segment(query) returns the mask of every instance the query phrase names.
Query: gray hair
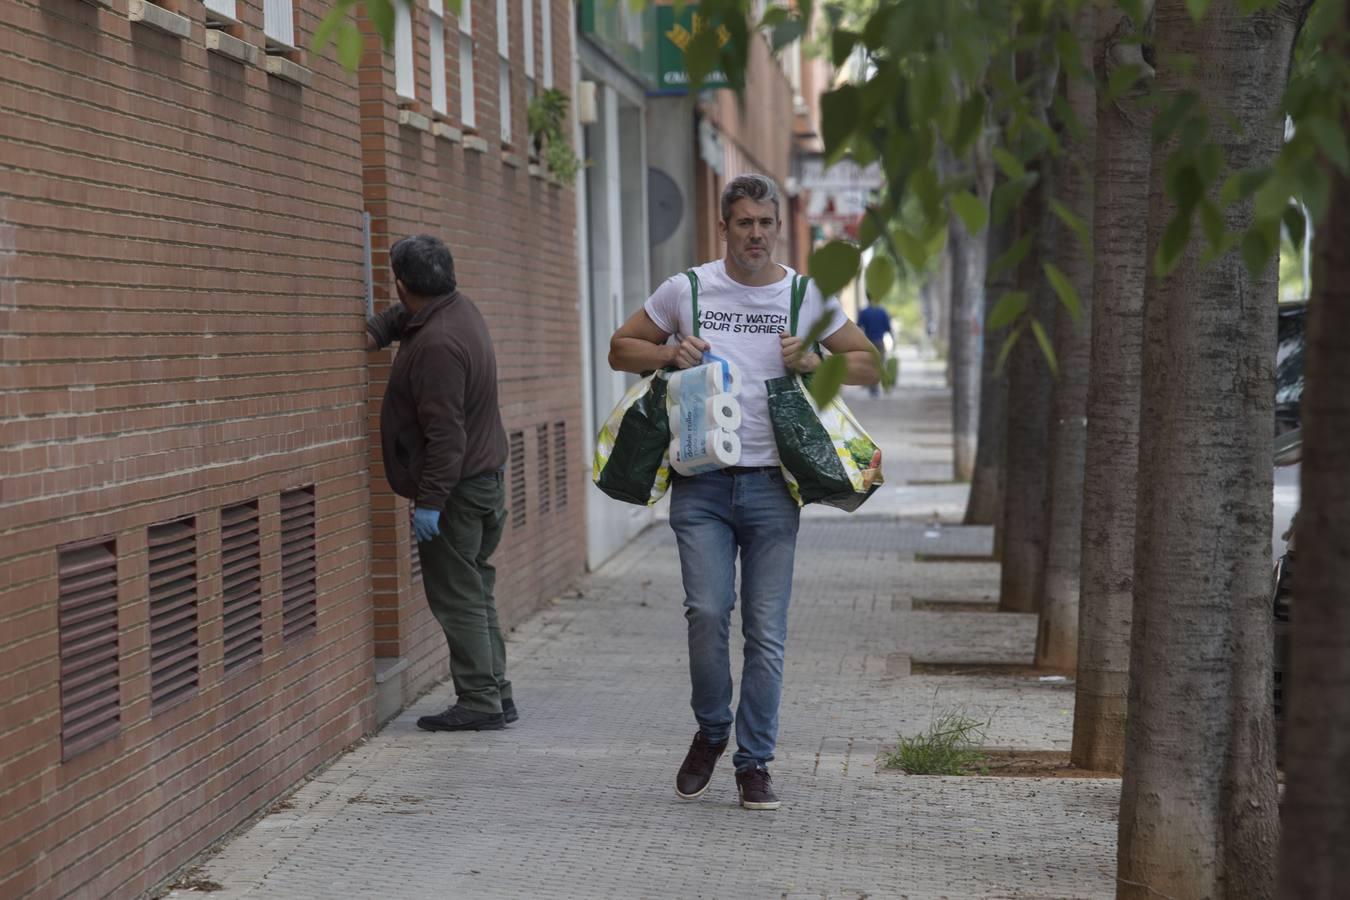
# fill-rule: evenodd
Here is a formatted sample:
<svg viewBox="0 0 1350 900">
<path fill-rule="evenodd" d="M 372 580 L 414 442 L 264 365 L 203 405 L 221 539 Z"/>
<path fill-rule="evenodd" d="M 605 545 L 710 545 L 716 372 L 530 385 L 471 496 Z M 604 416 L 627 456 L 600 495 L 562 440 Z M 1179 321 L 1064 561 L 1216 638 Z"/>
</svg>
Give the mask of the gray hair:
<svg viewBox="0 0 1350 900">
<path fill-rule="evenodd" d="M 745 174 L 735 178 L 726 185 L 721 196 L 721 217 L 724 222 L 730 222 L 732 206 L 740 199 L 748 199 L 759 202 L 771 202 L 774 206 L 776 218 L 781 218 L 778 187 L 774 180 L 762 174 Z"/>
</svg>

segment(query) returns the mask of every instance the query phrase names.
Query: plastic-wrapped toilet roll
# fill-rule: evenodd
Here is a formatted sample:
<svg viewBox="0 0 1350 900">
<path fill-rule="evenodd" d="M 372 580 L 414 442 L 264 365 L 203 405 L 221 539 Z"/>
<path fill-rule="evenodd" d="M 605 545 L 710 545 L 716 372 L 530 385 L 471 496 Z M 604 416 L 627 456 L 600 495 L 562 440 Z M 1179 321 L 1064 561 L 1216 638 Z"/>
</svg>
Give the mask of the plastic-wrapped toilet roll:
<svg viewBox="0 0 1350 900">
<path fill-rule="evenodd" d="M 718 387 L 719 391 L 729 393 L 733 396 L 739 396 L 741 392 L 742 380 L 742 372 L 735 363 L 709 352 L 705 352 L 702 357 L 704 364 L 715 364 L 720 366 L 722 377 Z"/>
<path fill-rule="evenodd" d="M 741 456 L 741 445 L 739 437 L 733 432 L 720 429 L 716 429 L 700 434 L 682 434 L 671 443 L 670 457 L 673 468 L 682 475 L 691 476 L 739 464 Z"/>
<path fill-rule="evenodd" d="M 669 376 L 668 394 L 678 402 L 690 396 L 709 395 L 723 392 L 724 376 L 721 364 L 707 364 L 676 371 Z"/>
<path fill-rule="evenodd" d="M 736 431 L 742 423 L 742 412 L 740 404 L 734 396 L 728 393 L 722 393 L 709 398 L 705 405 L 707 420 L 713 423 L 716 427 L 729 431 Z"/>
</svg>

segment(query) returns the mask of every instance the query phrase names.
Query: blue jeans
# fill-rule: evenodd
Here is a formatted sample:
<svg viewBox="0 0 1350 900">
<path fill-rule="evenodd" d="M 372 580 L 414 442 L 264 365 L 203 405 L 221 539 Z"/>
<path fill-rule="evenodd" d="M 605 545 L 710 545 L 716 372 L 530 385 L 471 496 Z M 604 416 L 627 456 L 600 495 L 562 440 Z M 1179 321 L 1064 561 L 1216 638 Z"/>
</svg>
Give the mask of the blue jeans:
<svg viewBox="0 0 1350 900">
<path fill-rule="evenodd" d="M 735 719 L 738 749 L 733 758 L 737 772 L 772 761 L 777 736 L 789 602 L 800 513 L 777 468 L 714 472 L 674 481 L 670 519 L 678 543 L 684 587 L 694 715 L 706 740 L 716 745 L 728 740 L 732 723 L 732 681 L 729 645 L 731 611 L 735 605 L 736 557 L 740 552 L 744 658 L 739 705 Z"/>
</svg>

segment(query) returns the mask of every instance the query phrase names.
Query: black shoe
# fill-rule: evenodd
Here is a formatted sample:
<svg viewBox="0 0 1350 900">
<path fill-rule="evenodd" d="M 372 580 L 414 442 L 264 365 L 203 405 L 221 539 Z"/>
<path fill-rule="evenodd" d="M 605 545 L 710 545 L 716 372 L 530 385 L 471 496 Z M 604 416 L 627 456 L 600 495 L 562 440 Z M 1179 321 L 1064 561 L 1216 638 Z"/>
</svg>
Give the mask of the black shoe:
<svg viewBox="0 0 1350 900">
<path fill-rule="evenodd" d="M 780 808 L 781 802 L 771 787 L 771 776 L 766 768 L 755 767 L 742 771 L 738 771 L 735 776 L 742 808 L 754 810 L 775 810 Z"/>
<path fill-rule="evenodd" d="M 498 730 L 504 728 L 504 718 L 502 713 L 483 713 L 466 709 L 458 705 L 454 705 L 437 715 L 420 717 L 417 721 L 417 725 L 420 729 L 428 731 L 475 731 Z"/>
<path fill-rule="evenodd" d="M 508 724 L 516 722 L 520 717 L 513 699 L 503 699 L 502 704 L 504 722 Z"/>
<path fill-rule="evenodd" d="M 679 796 L 686 799 L 693 799 L 699 796 L 707 789 L 717 762 L 728 745 L 725 741 L 718 745 L 710 744 L 700 730 L 696 735 L 677 775 L 676 789 Z"/>
</svg>

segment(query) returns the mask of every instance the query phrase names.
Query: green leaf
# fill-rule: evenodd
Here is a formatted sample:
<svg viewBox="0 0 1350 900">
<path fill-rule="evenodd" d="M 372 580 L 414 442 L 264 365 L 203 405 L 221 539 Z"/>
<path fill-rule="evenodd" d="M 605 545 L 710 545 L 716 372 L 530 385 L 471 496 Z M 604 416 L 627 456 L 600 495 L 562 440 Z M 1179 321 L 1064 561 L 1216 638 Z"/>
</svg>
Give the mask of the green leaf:
<svg viewBox="0 0 1350 900">
<path fill-rule="evenodd" d="M 843 29 L 837 29 L 831 35 L 831 50 L 832 62 L 836 68 L 842 67 L 848 60 L 860 38 L 858 33 Z"/>
<path fill-rule="evenodd" d="M 359 67 L 364 47 L 364 41 L 359 28 L 354 22 L 346 21 L 338 32 L 337 39 L 337 56 L 341 65 L 349 71 L 354 71 Z"/>
<path fill-rule="evenodd" d="M 764 30 L 771 29 L 788 20 L 791 16 L 791 12 L 788 8 L 780 6 L 776 6 L 767 9 L 763 15 L 760 21 L 759 27 Z"/>
<path fill-rule="evenodd" d="M 1015 243 L 990 265 L 988 273 L 992 276 L 1017 267 L 1031 250 L 1035 235 L 1034 232 L 1028 232 L 1017 239 Z"/>
<path fill-rule="evenodd" d="M 1106 101 L 1112 102 L 1129 93 L 1145 74 L 1146 70 L 1142 66 L 1135 64 L 1127 64 L 1116 68 L 1111 74 L 1108 80 Z"/>
<path fill-rule="evenodd" d="M 809 382 L 808 388 L 817 406 L 823 407 L 830 403 L 838 394 L 847 374 L 847 361 L 843 355 L 833 355 L 824 359 L 820 366 L 815 369 Z"/>
<path fill-rule="evenodd" d="M 773 28 L 772 33 L 772 50 L 777 52 L 801 38 L 805 30 L 805 26 L 802 20 L 793 18 L 786 21 Z"/>
<path fill-rule="evenodd" d="M 1193 20 L 1197 22 L 1201 21 L 1205 14 L 1211 0 L 1186 0 L 1186 7 Z"/>
<path fill-rule="evenodd" d="M 1085 253 L 1090 255 L 1092 251 L 1092 238 L 1086 222 L 1058 201 L 1051 200 L 1051 208 L 1053 212 L 1074 234 L 1077 238 L 1081 248 Z"/>
<path fill-rule="evenodd" d="M 978 234 L 984 229 L 988 222 L 989 212 L 984 202 L 968 191 L 959 191 L 951 196 L 950 201 L 954 210 L 960 218 L 968 233 L 973 236 Z"/>
<path fill-rule="evenodd" d="M 845 85 L 821 95 L 820 102 L 822 135 L 824 140 L 826 156 L 830 155 L 843 146 L 859 125 L 860 111 L 860 100 L 858 88 L 852 85 Z"/>
<path fill-rule="evenodd" d="M 388 47 L 392 45 L 394 39 L 395 17 L 395 10 L 390 0 L 365 0 L 366 11 L 372 23 L 380 35 L 385 46 Z"/>
<path fill-rule="evenodd" d="M 1191 218 L 1189 214 L 1183 215 L 1179 213 L 1169 222 L 1164 231 L 1155 259 L 1155 274 L 1160 277 L 1169 274 L 1180 261 L 1190 236 Z"/>
<path fill-rule="evenodd" d="M 1220 199 L 1223 206 L 1227 207 L 1238 201 L 1247 199 L 1257 192 L 1273 174 L 1272 170 L 1267 167 L 1245 170 L 1229 177 L 1221 190 Z"/>
<path fill-rule="evenodd" d="M 1225 220 L 1220 209 L 1210 201 L 1206 200 L 1200 204 L 1199 209 L 1202 228 L 1212 250 L 1219 250 L 1223 246 L 1227 228 Z"/>
<path fill-rule="evenodd" d="M 336 4 L 326 13 L 313 35 L 310 45 L 310 53 L 321 54 L 328 44 L 333 41 L 342 25 L 347 19 L 350 4 L 343 2 Z"/>
<path fill-rule="evenodd" d="M 1242 237 L 1241 252 L 1243 260 L 1251 277 L 1255 279 L 1259 276 L 1269 263 L 1277 246 L 1275 242 L 1271 242 L 1262 228 L 1252 228 Z"/>
<path fill-rule="evenodd" d="M 994 222 L 1002 223 L 1012 214 L 1025 195 L 1036 183 L 1037 177 L 1035 173 L 1028 173 L 1022 177 L 1004 182 L 996 187 L 991 197 L 991 209 Z"/>
<path fill-rule="evenodd" d="M 833 317 L 827 312 L 821 314 L 812 324 L 802 339 L 802 345 L 807 348 L 814 348 L 825 335 L 826 330 L 833 324 Z"/>
<path fill-rule="evenodd" d="M 1052 344 L 1046 332 L 1038 319 L 1032 318 L 1030 324 L 1033 334 L 1053 375 L 1058 376 L 1058 362 Z"/>
<path fill-rule="evenodd" d="M 986 327 L 986 331 L 991 332 L 999 330 L 1006 327 L 1012 323 L 1025 311 L 1029 304 L 1029 294 L 1024 291 L 1011 291 L 1001 297 L 991 312 Z"/>
<path fill-rule="evenodd" d="M 811 254 L 809 261 L 809 272 L 823 295 L 828 297 L 837 293 L 856 276 L 860 260 L 859 248 L 851 244 L 840 241 L 832 241 Z"/>
<path fill-rule="evenodd" d="M 892 236 L 903 257 L 916 273 L 925 271 L 928 263 L 928 253 L 922 241 L 916 238 L 906 230 L 899 228 L 892 230 Z"/>
<path fill-rule="evenodd" d="M 995 163 L 1009 180 L 1015 180 L 1023 178 L 1026 174 L 1026 169 L 1020 160 L 1007 149 L 1000 147 L 995 147 L 992 152 Z"/>
<path fill-rule="evenodd" d="M 1306 219 L 1302 208 L 1293 202 L 1286 207 L 1283 217 L 1283 223 L 1295 248 L 1298 249 L 1302 247 L 1306 234 Z"/>
<path fill-rule="evenodd" d="M 888 389 L 892 388 L 898 383 L 899 375 L 899 358 L 892 356 L 886 360 L 882 370 L 882 386 Z"/>
<path fill-rule="evenodd" d="M 889 295 L 896 283 L 896 277 L 895 266 L 889 257 L 881 253 L 876 253 L 867 265 L 865 276 L 865 287 L 868 297 L 875 302 L 879 302 Z"/>
<path fill-rule="evenodd" d="M 972 145 L 979 137 L 984 127 L 986 101 L 983 94 L 976 91 L 961 106 L 952 140 L 952 149 L 958 157 L 965 155 Z"/>
<path fill-rule="evenodd" d="M 1350 148 L 1347 144 L 1346 135 L 1336 123 L 1323 116 L 1313 116 L 1297 123 L 1297 127 L 1309 131 L 1328 159 L 1344 173 L 1350 174 Z"/>
<path fill-rule="evenodd" d="M 1025 327 L 1021 325 L 1012 330 L 1004 341 L 1001 347 L 996 362 L 995 371 L 998 375 L 1003 373 L 1008 357 L 1015 346 Z"/>
<path fill-rule="evenodd" d="M 1195 93 L 1187 91 L 1177 95 L 1169 106 L 1158 114 L 1154 120 L 1152 131 L 1154 142 L 1159 143 L 1166 141 L 1189 116 L 1191 112 L 1199 103 L 1199 98 Z"/>
<path fill-rule="evenodd" d="M 1050 284 L 1076 324 L 1080 323 L 1082 319 L 1082 304 L 1077 291 L 1068 277 L 1057 267 L 1051 263 L 1044 263 L 1043 269 Z"/>
</svg>

